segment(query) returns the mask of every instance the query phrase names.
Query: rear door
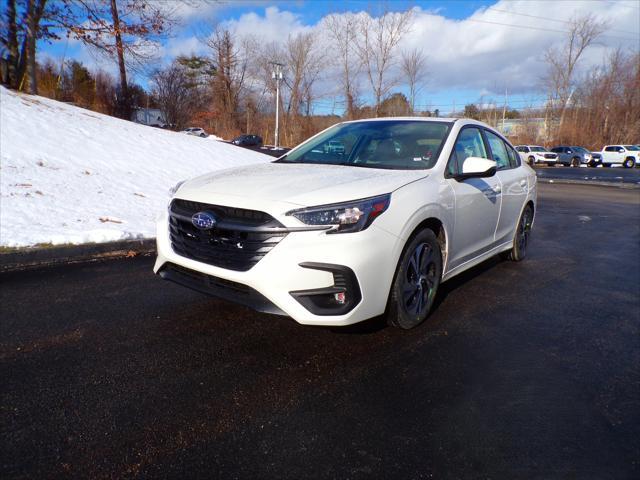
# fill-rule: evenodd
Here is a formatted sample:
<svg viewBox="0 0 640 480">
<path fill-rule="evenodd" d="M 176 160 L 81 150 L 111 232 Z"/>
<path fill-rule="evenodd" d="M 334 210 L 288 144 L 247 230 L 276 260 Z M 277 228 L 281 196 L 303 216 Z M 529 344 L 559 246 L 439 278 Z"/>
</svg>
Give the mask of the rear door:
<svg viewBox="0 0 640 480">
<path fill-rule="evenodd" d="M 490 158 L 489 150 L 486 144 L 481 128 L 473 126 L 466 126 L 460 131 L 448 164 L 445 176 L 454 193 L 455 199 L 455 213 L 454 230 L 451 236 L 451 242 L 449 270 L 457 267 L 493 248 L 495 241 L 495 232 L 499 217 L 501 202 L 501 184 L 497 175 L 487 178 L 473 178 L 460 181 L 453 178 L 459 172 L 465 159 L 471 156 L 485 158 Z"/>
<path fill-rule="evenodd" d="M 497 175 L 502 186 L 502 201 L 500 215 L 495 234 L 496 244 L 501 244 L 511 240 L 524 203 L 527 197 L 528 187 L 528 182 L 518 155 L 505 140 L 493 132 L 485 129 L 485 133 L 492 157 L 497 165 Z"/>
</svg>

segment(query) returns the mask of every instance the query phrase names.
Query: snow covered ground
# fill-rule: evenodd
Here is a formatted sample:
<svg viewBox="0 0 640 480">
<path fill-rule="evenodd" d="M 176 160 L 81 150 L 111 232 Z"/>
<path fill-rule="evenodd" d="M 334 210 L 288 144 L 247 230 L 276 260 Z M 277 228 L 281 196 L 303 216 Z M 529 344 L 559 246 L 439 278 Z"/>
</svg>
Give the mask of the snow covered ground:
<svg viewBox="0 0 640 480">
<path fill-rule="evenodd" d="M 18 94 L 0 87 L 0 246 L 17 247 L 41 244 L 83 243 L 154 237 L 155 219 L 168 202 L 168 190 L 180 180 L 223 168 L 271 161 L 271 157 L 217 141 L 213 137 L 201 138 L 132 123 L 41 97 Z"/>
</svg>

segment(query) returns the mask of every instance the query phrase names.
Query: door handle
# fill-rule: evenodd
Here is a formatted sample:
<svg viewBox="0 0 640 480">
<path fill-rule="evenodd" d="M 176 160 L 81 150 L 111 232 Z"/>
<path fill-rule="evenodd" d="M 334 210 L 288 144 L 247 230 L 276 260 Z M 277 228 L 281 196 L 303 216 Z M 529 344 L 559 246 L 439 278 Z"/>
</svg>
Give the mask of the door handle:
<svg viewBox="0 0 640 480">
<path fill-rule="evenodd" d="M 526 179 L 521 179 L 519 183 L 521 187 L 525 187 L 527 186 L 527 182 Z"/>
<path fill-rule="evenodd" d="M 491 189 L 494 193 L 499 194 L 501 193 L 501 186 L 499 185 L 495 185 L 497 186 L 492 187 L 492 189 Z"/>
</svg>

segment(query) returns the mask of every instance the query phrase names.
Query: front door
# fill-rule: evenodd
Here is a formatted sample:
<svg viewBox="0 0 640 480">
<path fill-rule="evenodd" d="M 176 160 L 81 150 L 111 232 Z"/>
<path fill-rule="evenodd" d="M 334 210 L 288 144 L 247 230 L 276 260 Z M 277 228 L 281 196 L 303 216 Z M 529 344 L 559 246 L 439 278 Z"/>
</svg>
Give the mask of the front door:
<svg viewBox="0 0 640 480">
<path fill-rule="evenodd" d="M 499 217 L 501 202 L 501 186 L 499 178 L 495 175 L 487 178 L 473 178 L 459 181 L 452 177 L 462 171 L 462 164 L 467 157 L 472 157 L 490 158 L 480 129 L 475 127 L 465 127 L 460 132 L 447 167 L 447 181 L 453 190 L 455 199 L 455 213 L 454 230 L 451 237 L 450 259 L 448 263 L 450 270 L 462 265 L 492 248 L 495 243 L 495 232 Z"/>
</svg>

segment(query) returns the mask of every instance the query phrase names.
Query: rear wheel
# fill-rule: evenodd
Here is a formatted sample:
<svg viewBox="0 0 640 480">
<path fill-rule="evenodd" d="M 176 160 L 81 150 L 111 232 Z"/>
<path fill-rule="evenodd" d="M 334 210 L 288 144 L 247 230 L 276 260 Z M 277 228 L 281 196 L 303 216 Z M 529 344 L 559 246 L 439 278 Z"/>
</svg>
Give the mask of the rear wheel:
<svg viewBox="0 0 640 480">
<path fill-rule="evenodd" d="M 434 232 L 429 229 L 424 229 L 415 235 L 407 245 L 399 263 L 391 290 L 386 316 L 388 325 L 404 329 L 410 329 L 416 327 L 427 318 L 431 310 L 442 275 L 442 258 L 440 246 Z"/>
<path fill-rule="evenodd" d="M 522 213 L 517 226 L 513 242 L 512 249 L 506 252 L 506 256 L 509 260 L 516 261 L 522 261 L 526 256 L 529 237 L 533 220 L 533 210 L 531 206 L 527 205 Z"/>
<path fill-rule="evenodd" d="M 633 158 L 628 158 L 623 162 L 623 166 L 626 168 L 633 168 L 635 164 L 635 162 Z"/>
<path fill-rule="evenodd" d="M 604 163 L 603 166 L 605 168 L 610 168 L 611 166 L 611 164 L 609 163 Z"/>
</svg>

